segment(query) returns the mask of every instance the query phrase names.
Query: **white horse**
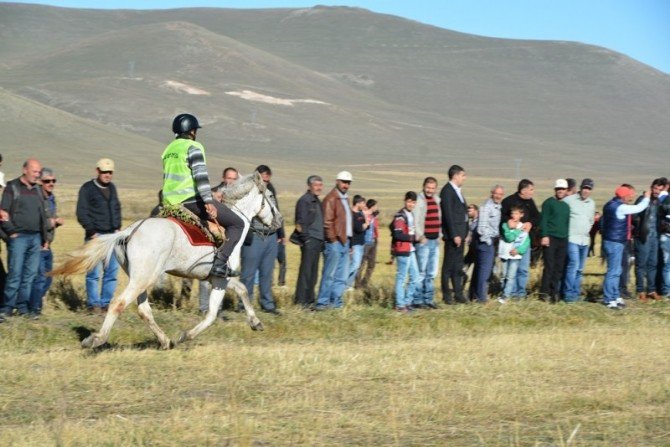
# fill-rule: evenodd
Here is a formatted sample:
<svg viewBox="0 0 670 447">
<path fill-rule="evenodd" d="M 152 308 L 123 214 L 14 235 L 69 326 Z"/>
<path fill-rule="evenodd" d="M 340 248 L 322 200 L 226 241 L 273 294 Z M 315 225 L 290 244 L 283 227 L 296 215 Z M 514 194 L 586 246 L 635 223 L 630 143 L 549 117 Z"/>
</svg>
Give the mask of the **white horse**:
<svg viewBox="0 0 670 447">
<path fill-rule="evenodd" d="M 112 300 L 100 331 L 92 334 L 82 341 L 82 347 L 94 348 L 106 343 L 111 329 L 119 315 L 133 300 L 137 299 L 139 315 L 149 326 L 158 339 L 163 349 L 170 349 L 174 344 L 154 320 L 146 292 L 164 272 L 185 278 L 209 279 L 212 284 L 208 311 L 203 320 L 189 331 L 181 334 L 177 342 L 194 338 L 214 322 L 227 287 L 234 290 L 243 302 L 251 329 L 263 330 L 262 324 L 255 314 L 248 297 L 246 288 L 238 279 L 209 277 L 215 252 L 214 246 L 192 246 L 184 232 L 175 222 L 164 218 L 148 218 L 134 223 L 122 231 L 99 236 L 72 252 L 64 263 L 52 271 L 51 275 L 68 275 L 87 271 L 102 261 L 107 262 L 114 254 L 129 277 L 128 286 Z M 240 240 L 244 239 L 249 230 L 251 219 L 256 217 L 274 231 L 282 225 L 282 217 L 267 193 L 266 187 L 259 173 L 244 177 L 223 191 L 229 207 L 245 221 L 245 227 Z M 233 252 L 229 260 L 231 268 L 240 271 L 240 242 Z"/>
</svg>

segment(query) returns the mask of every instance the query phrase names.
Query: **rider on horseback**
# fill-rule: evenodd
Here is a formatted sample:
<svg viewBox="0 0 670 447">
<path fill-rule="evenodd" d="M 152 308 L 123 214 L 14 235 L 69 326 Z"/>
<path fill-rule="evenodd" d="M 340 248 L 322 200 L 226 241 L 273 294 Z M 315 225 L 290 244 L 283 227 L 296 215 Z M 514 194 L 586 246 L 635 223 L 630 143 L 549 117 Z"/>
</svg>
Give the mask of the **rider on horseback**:
<svg viewBox="0 0 670 447">
<path fill-rule="evenodd" d="M 162 155 L 164 184 L 162 190 L 164 204 L 170 205 L 181 204 L 186 208 L 202 218 L 216 219 L 217 223 L 226 228 L 227 241 L 218 248 L 210 275 L 221 277 L 239 276 L 239 272 L 232 270 L 228 264 L 228 260 L 234 249 L 239 242 L 244 229 L 244 221 L 223 204 L 213 199 L 205 159 L 205 151 L 203 145 L 195 141 L 197 129 L 201 128 L 195 116 L 188 114 L 180 114 L 174 118 L 172 128 L 176 138 L 165 150 Z"/>
</svg>

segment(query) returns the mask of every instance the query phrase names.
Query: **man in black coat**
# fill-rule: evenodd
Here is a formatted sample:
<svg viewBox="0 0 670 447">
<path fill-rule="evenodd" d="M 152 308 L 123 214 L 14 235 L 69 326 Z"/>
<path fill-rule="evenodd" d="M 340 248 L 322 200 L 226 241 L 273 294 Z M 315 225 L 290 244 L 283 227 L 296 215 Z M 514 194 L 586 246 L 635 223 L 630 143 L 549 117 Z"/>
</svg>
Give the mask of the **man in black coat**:
<svg viewBox="0 0 670 447">
<path fill-rule="evenodd" d="M 530 232 L 532 249 L 538 247 L 539 234 L 541 215 L 533 199 L 535 189 L 534 184 L 530 179 L 523 179 L 518 183 L 517 192 L 507 197 L 502 201 L 501 218 L 501 226 L 510 219 L 510 212 L 513 207 L 519 207 L 524 211 L 521 220 L 526 225 L 524 230 Z M 515 287 L 512 292 L 512 296 L 523 298 L 527 296 L 526 286 L 528 281 L 531 262 L 531 250 L 528 250 L 523 256 L 517 271 Z"/>
<path fill-rule="evenodd" d="M 79 191 L 76 211 L 77 219 L 84 229 L 86 242 L 100 235 L 118 232 L 121 226 L 121 207 L 115 185 L 111 182 L 114 171 L 114 162 L 107 158 L 102 158 L 97 162 L 96 169 L 97 177 L 83 184 Z M 86 274 L 87 306 L 90 311 L 96 314 L 101 314 L 105 312 L 115 292 L 117 280 L 118 263 L 115 256 L 111 256 L 107 265 L 99 264 Z M 102 288 L 100 285 L 101 271 L 103 271 L 102 276 Z"/>
<path fill-rule="evenodd" d="M 463 273 L 465 240 L 468 232 L 467 204 L 460 188 L 464 184 L 466 177 L 465 169 L 457 165 L 453 165 L 448 170 L 449 181 L 442 189 L 440 193 L 440 204 L 442 219 L 442 231 L 445 244 L 444 257 L 441 274 L 441 279 L 443 299 L 446 304 L 464 303 L 468 302 L 463 293 Z M 448 287 L 450 279 L 452 288 Z"/>
</svg>

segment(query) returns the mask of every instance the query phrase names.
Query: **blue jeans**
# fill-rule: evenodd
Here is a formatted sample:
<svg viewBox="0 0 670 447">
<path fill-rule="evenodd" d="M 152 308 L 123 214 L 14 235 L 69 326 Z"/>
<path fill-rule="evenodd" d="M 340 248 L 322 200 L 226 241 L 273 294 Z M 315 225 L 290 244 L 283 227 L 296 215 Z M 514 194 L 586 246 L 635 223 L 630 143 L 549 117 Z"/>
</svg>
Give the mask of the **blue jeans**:
<svg viewBox="0 0 670 447">
<path fill-rule="evenodd" d="M 648 235 L 644 243 L 637 239 L 634 240 L 635 261 L 636 289 L 636 293 L 648 292 L 652 292 L 656 291 L 656 280 L 657 274 L 658 252 L 659 248 L 657 235 L 654 233 Z"/>
<path fill-rule="evenodd" d="M 523 258 L 519 259 L 512 259 L 502 260 L 504 280 L 503 292 L 502 296 L 505 298 L 514 297 L 521 297 L 525 296 L 525 288 L 523 289 L 524 295 L 518 295 L 518 276 L 523 259 Z"/>
<path fill-rule="evenodd" d="M 348 276 L 346 284 L 347 287 L 353 287 L 358 271 L 362 262 L 363 255 L 364 253 L 365 245 L 351 245 L 351 256 Z"/>
<path fill-rule="evenodd" d="M 396 260 L 397 270 L 395 284 L 396 307 L 401 308 L 409 306 L 412 302 L 417 287 L 421 278 L 419 271 L 416 257 L 414 253 L 410 253 L 409 256 L 396 256 Z M 405 287 L 405 282 L 408 278 L 408 283 Z"/>
<path fill-rule="evenodd" d="M 664 234 L 660 236 L 659 244 L 661 249 L 663 265 L 662 270 L 662 288 L 661 293 L 666 296 L 670 294 L 670 236 Z"/>
<path fill-rule="evenodd" d="M 275 232 L 267 237 L 263 238 L 255 234 L 253 235 L 251 245 L 242 247 L 242 269 L 240 279 L 247 289 L 249 298 L 253 303 L 255 278 L 258 274 L 258 282 L 260 295 L 259 300 L 261 308 L 265 310 L 274 310 L 276 306 L 272 293 L 272 284 L 274 267 L 278 249 L 277 236 Z"/>
<path fill-rule="evenodd" d="M 471 294 L 478 302 L 482 303 L 488 301 L 487 294 L 488 290 L 487 286 L 493 270 L 496 248 L 493 244 L 489 245 L 482 242 L 477 242 L 477 255 L 475 263 L 473 278 L 474 282 L 470 284 Z"/>
<path fill-rule="evenodd" d="M 321 280 L 316 307 L 319 308 L 326 308 L 331 306 L 337 308 L 342 307 L 342 296 L 344 292 L 349 271 L 349 241 L 345 245 L 336 240 L 336 242 L 325 242 L 324 261 Z"/>
<path fill-rule="evenodd" d="M 574 243 L 568 242 L 568 260 L 563 283 L 564 299 L 567 302 L 574 302 L 578 300 L 581 294 L 581 286 L 583 275 L 583 271 L 589 249 L 589 245 L 581 245 Z"/>
<path fill-rule="evenodd" d="M 607 304 L 620 298 L 620 278 L 622 271 L 622 258 L 624 250 L 624 244 L 622 243 L 605 240 L 603 243 L 603 249 L 607 262 L 607 269 L 603 284 L 603 300 L 605 304 Z"/>
<path fill-rule="evenodd" d="M 40 252 L 40 260 L 37 274 L 34 281 L 29 301 L 29 311 L 40 315 L 43 305 L 43 299 L 52 283 L 52 277 L 45 275 L 53 269 L 53 254 L 51 249 L 42 249 Z"/>
<path fill-rule="evenodd" d="M 114 295 L 117 283 L 117 274 L 119 266 L 116 256 L 113 253 L 106 267 L 103 262 L 98 263 L 94 268 L 87 272 L 86 277 L 87 305 L 89 308 L 96 307 L 107 308 Z M 100 287 L 100 279 L 102 275 L 102 287 Z"/>
<path fill-rule="evenodd" d="M 5 285 L 4 294 L 4 304 L 2 310 L 4 314 L 11 314 L 15 308 L 20 315 L 34 310 L 29 308 L 30 293 L 39 268 L 41 245 L 41 235 L 38 233 L 18 233 L 18 235 L 9 239 L 8 244 L 8 272 Z"/>
<path fill-rule="evenodd" d="M 416 250 L 415 253 L 419 273 L 419 277 L 413 299 L 413 303 L 418 305 L 425 304 L 433 304 L 435 288 L 434 284 L 435 278 L 438 272 L 439 260 L 439 239 L 427 239 L 423 245 L 419 243 L 415 245 Z"/>
<path fill-rule="evenodd" d="M 511 287 L 513 287 L 511 296 L 516 296 L 521 298 L 525 298 L 527 294 L 526 288 L 529 276 L 529 272 L 531 259 L 531 248 L 529 247 L 525 254 L 523 254 L 521 259 L 519 260 L 517 268 L 514 282 Z"/>
</svg>

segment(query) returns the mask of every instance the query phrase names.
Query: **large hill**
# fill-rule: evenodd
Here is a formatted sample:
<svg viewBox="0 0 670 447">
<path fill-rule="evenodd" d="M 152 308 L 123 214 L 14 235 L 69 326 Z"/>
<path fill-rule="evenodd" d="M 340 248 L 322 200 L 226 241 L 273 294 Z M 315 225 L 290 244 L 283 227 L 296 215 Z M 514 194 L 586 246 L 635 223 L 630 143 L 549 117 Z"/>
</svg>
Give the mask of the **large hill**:
<svg viewBox="0 0 670 447">
<path fill-rule="evenodd" d="M 258 10 L 192 9 L 145 11 L 83 10 L 6 3 L 0 4 L 0 105 L 7 111 L 0 122 L 4 135 L 14 135 L 4 142 L 3 153 L 23 153 L 28 146 L 45 159 L 54 158 L 73 163 L 96 158 L 98 147 L 111 147 L 127 162 L 129 181 L 142 185 L 145 178 L 159 175 L 157 152 L 170 139 L 169 124 L 176 112 L 194 112 L 204 124 L 200 136 L 212 156 L 223 163 L 250 166 L 259 163 L 319 169 L 327 176 L 344 167 L 372 170 L 391 165 L 443 175 L 448 165 L 457 161 L 475 175 L 514 177 L 516 163 L 521 163 L 520 175 L 545 178 L 561 175 L 602 177 L 659 175 L 657 164 L 670 140 L 670 76 L 613 51 L 577 43 L 494 39 L 458 33 L 391 16 L 345 7 Z M 31 133 L 30 125 L 42 130 Z"/>
</svg>

